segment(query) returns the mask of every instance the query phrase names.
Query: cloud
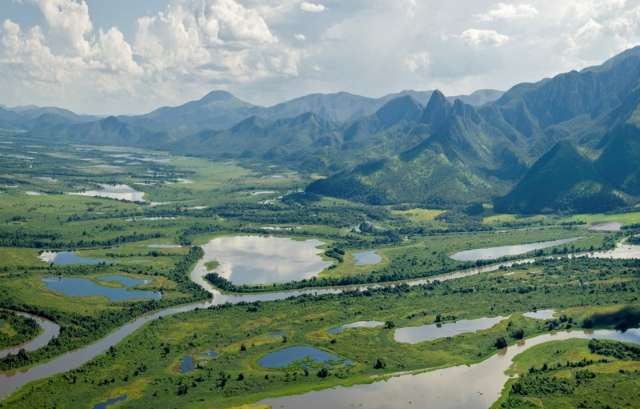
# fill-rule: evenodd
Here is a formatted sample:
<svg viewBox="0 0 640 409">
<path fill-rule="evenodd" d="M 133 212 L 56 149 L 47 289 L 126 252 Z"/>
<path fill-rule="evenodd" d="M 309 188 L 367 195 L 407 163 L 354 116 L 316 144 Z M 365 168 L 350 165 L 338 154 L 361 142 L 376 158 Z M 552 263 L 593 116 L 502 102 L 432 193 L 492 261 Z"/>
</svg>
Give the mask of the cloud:
<svg viewBox="0 0 640 409">
<path fill-rule="evenodd" d="M 84 0 L 38 0 L 38 5 L 44 16 L 50 29 L 55 33 L 63 37 L 67 44 L 69 46 L 78 53 L 83 56 L 89 54 L 91 50 L 91 46 L 85 36 L 91 32 L 93 28 L 89 14 L 88 6 Z"/>
<path fill-rule="evenodd" d="M 538 11 L 534 6 L 527 4 L 518 4 L 518 5 L 502 3 L 498 3 L 498 4 L 485 13 L 478 15 L 478 19 L 482 21 L 509 20 L 528 18 L 534 17 L 538 15 Z"/>
<path fill-rule="evenodd" d="M 430 57 L 429 53 L 425 52 L 420 52 L 409 55 L 405 58 L 404 62 L 406 67 L 410 72 L 414 73 L 425 70 L 429 67 L 430 63 Z"/>
<path fill-rule="evenodd" d="M 294 36 L 295 39 L 299 41 L 306 41 L 306 37 L 305 35 L 300 33 L 296 33 Z"/>
<path fill-rule="evenodd" d="M 473 29 L 467 29 L 458 36 L 469 45 L 477 47 L 478 46 L 493 46 L 497 47 L 506 44 L 510 40 L 509 36 L 499 33 L 495 30 Z"/>
<path fill-rule="evenodd" d="M 311 13 L 319 13 L 325 11 L 325 6 L 321 4 L 307 2 L 305 1 L 301 3 L 300 4 L 300 9 L 303 11 Z"/>
</svg>

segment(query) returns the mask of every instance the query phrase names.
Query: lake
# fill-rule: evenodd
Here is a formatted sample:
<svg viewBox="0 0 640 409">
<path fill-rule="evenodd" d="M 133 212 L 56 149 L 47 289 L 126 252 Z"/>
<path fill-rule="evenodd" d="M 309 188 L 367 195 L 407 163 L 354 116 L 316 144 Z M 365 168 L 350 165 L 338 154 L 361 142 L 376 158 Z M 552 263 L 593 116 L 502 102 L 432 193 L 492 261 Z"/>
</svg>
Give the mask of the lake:
<svg viewBox="0 0 640 409">
<path fill-rule="evenodd" d="M 263 367 L 271 369 L 281 368 L 285 368 L 300 362 L 311 361 L 316 364 L 324 363 L 341 362 L 349 364 L 349 362 L 335 354 L 312 347 L 308 346 L 294 346 L 270 353 L 266 355 L 258 361 L 258 364 Z"/>
<path fill-rule="evenodd" d="M 384 323 L 379 321 L 359 321 L 353 323 L 342 325 L 335 327 L 330 328 L 328 331 L 331 334 L 338 334 L 343 332 L 348 329 L 365 328 L 373 328 L 380 327 L 384 325 Z"/>
<path fill-rule="evenodd" d="M 39 254 L 40 261 L 41 260 L 51 264 L 51 263 L 59 265 L 95 265 L 103 263 L 108 263 L 108 260 L 78 256 L 75 252 L 54 252 L 46 251 Z"/>
<path fill-rule="evenodd" d="M 356 252 L 353 255 L 356 265 L 374 265 L 379 263 L 383 259 L 376 253 L 375 249 L 370 251 Z"/>
<path fill-rule="evenodd" d="M 466 333 L 470 333 L 491 328 L 495 325 L 508 318 L 499 316 L 490 318 L 485 317 L 477 319 L 465 320 L 461 320 L 454 322 L 438 324 L 431 324 L 413 327 L 396 328 L 393 339 L 397 342 L 415 344 L 440 338 L 451 337 Z"/>
<path fill-rule="evenodd" d="M 600 231 L 611 232 L 620 231 L 623 225 L 622 223 L 616 222 L 603 222 L 599 223 L 596 223 L 592 224 L 589 228 L 589 230 L 596 231 Z"/>
<path fill-rule="evenodd" d="M 510 256 L 516 256 L 539 250 L 571 243 L 581 239 L 578 237 L 573 238 L 525 244 L 517 245 L 510 245 L 461 251 L 450 256 L 453 260 L 469 262 L 483 260 L 493 260 Z"/>
<path fill-rule="evenodd" d="M 554 309 L 545 309 L 541 310 L 536 310 L 538 311 L 524 313 L 523 316 L 529 318 L 543 320 L 549 320 L 554 319 L 554 316 L 556 312 Z"/>
<path fill-rule="evenodd" d="M 498 399 L 504 385 L 509 378 L 504 372 L 511 366 L 514 357 L 532 347 L 546 342 L 576 338 L 587 339 L 607 339 L 627 342 L 640 343 L 640 330 L 634 329 L 624 333 L 611 330 L 600 330 L 592 332 L 574 331 L 540 335 L 498 352 L 489 358 L 477 364 L 457 366 L 414 375 L 403 375 L 368 384 L 345 387 L 339 387 L 292 396 L 264 400 L 258 403 L 279 409 L 294 408 L 317 409 L 351 409 L 355 407 L 361 407 L 369 409 L 411 409 L 427 407 L 431 409 L 487 409 Z"/>
<path fill-rule="evenodd" d="M 265 236 L 232 236 L 215 238 L 202 247 L 205 253 L 204 257 L 198 264 L 203 266 L 207 261 L 216 261 L 220 264 L 214 271 L 234 284 L 243 284 L 252 285 L 278 283 L 308 279 L 315 276 L 333 263 L 321 259 L 322 250 L 318 247 L 325 243 L 317 240 L 295 240 L 288 238 Z"/>
<path fill-rule="evenodd" d="M 144 193 L 136 190 L 130 186 L 125 184 L 117 184 L 113 185 L 105 184 L 100 184 L 100 190 L 88 190 L 76 193 L 70 193 L 73 195 L 108 198 L 132 202 L 144 202 Z"/>
<path fill-rule="evenodd" d="M 157 300 L 161 298 L 161 293 L 147 290 L 134 290 L 129 288 L 144 283 L 140 280 L 134 280 L 124 276 L 116 277 L 118 276 L 110 276 L 110 277 L 100 278 L 97 280 L 108 281 L 111 277 L 111 281 L 116 281 L 126 287 L 114 287 L 104 286 L 92 280 L 86 278 L 68 277 L 47 277 L 42 279 L 48 289 L 54 291 L 73 297 L 102 296 L 108 298 L 111 302 L 138 300 Z M 134 283 L 129 286 L 126 283 Z"/>
</svg>

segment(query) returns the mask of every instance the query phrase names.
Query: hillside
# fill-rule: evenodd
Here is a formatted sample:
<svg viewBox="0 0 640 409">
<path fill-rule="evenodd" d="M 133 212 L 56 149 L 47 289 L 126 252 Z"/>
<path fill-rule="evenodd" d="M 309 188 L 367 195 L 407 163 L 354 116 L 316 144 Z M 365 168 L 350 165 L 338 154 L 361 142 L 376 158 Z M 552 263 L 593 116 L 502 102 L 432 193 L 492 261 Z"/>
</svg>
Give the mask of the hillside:
<svg viewBox="0 0 640 409">
<path fill-rule="evenodd" d="M 525 213 L 574 212 L 593 213 L 605 211 L 625 205 L 625 196 L 620 192 L 615 190 L 597 170 L 593 161 L 579 153 L 575 146 L 569 142 L 564 141 L 559 143 L 536 162 L 523 178 L 509 194 L 495 201 L 495 208 L 497 212 Z"/>
</svg>

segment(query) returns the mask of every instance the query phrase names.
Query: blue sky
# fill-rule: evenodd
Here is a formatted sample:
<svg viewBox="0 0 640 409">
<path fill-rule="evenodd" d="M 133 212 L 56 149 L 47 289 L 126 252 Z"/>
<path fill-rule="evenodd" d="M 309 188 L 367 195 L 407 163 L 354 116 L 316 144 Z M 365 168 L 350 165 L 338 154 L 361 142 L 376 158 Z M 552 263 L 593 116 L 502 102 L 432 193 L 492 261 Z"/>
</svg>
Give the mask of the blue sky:
<svg viewBox="0 0 640 409">
<path fill-rule="evenodd" d="M 202 96 L 214 89 L 225 89 L 250 102 L 268 105 L 309 93 L 345 91 L 370 96 L 379 96 L 404 89 L 441 89 L 446 95 L 460 94 L 483 88 L 506 89 L 521 81 L 534 81 L 559 73 L 596 64 L 640 42 L 640 0 L 526 0 L 514 2 L 487 0 L 450 1 L 432 0 L 4 0 L 0 13 L 0 104 L 12 106 L 29 104 L 62 106 L 80 112 L 105 114 L 142 113 L 163 105 L 176 105 Z"/>
</svg>

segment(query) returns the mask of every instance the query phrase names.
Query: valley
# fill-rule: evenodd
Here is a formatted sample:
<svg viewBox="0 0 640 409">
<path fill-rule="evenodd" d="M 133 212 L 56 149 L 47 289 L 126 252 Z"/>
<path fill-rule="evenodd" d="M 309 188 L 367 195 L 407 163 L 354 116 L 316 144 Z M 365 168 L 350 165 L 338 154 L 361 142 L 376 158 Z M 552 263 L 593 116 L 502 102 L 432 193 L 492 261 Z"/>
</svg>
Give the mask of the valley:
<svg viewBox="0 0 640 409">
<path fill-rule="evenodd" d="M 246 102 L 225 91 L 212 91 L 200 99 L 138 115 L 100 116 L 76 114 L 60 108 L 0 107 L 0 409 L 144 408 L 409 408 L 414 407 L 499 409 L 636 407 L 640 377 L 640 125 L 638 121 L 640 48 L 632 48 L 598 65 L 535 82 L 518 84 L 505 91 L 486 90 L 450 97 L 437 90 L 399 92 L 371 98 L 348 93 L 312 94 L 267 106 Z"/>
</svg>

